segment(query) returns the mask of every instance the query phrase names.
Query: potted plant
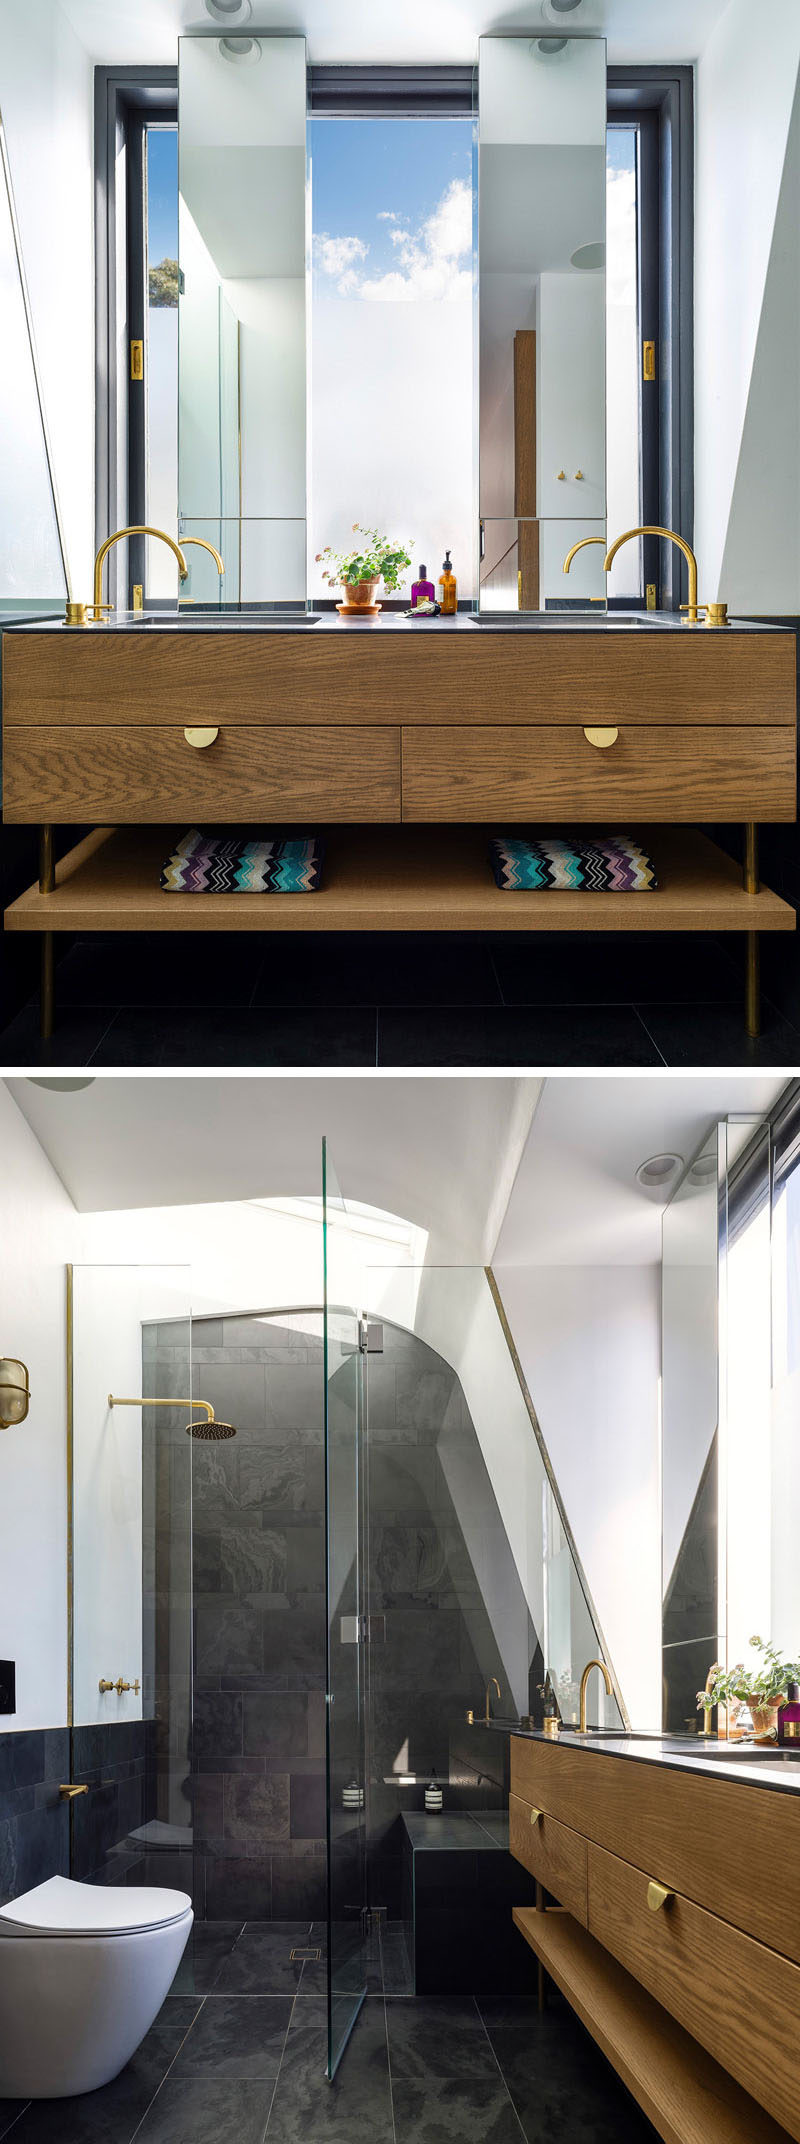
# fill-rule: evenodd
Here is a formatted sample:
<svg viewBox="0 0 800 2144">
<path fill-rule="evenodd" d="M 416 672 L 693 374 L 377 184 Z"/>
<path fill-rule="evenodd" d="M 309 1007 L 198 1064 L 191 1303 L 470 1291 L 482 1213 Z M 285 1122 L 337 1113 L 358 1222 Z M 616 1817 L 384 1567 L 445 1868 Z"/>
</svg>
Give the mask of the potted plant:
<svg viewBox="0 0 800 2144">
<path fill-rule="evenodd" d="M 347 605 L 352 608 L 372 608 L 378 581 L 382 579 L 387 592 L 394 592 L 411 562 L 410 551 L 380 536 L 377 530 L 364 528 L 355 523 L 352 532 L 362 538 L 362 545 L 345 554 L 335 554 L 329 545 L 316 556 L 316 563 L 325 563 L 322 578 L 332 587 L 342 585 Z"/>
<path fill-rule="evenodd" d="M 697 1705 L 708 1713 L 716 1705 L 747 1704 L 753 1720 L 755 1741 L 771 1741 L 777 1738 L 778 1710 L 781 1702 L 785 1702 L 788 1682 L 800 1679 L 798 1664 L 781 1660 L 776 1647 L 754 1635 L 749 1644 L 761 1657 L 760 1664 L 748 1665 L 740 1662 L 727 1672 L 719 1664 L 711 1671 L 707 1688 L 697 1693 Z"/>
</svg>

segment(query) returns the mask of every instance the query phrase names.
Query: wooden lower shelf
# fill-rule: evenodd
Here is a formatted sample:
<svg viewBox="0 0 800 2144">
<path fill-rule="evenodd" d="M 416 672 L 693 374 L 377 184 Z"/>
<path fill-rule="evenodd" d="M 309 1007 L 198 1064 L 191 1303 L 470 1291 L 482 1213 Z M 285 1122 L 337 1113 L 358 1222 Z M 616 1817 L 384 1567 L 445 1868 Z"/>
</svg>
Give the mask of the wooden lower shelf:
<svg viewBox="0 0 800 2144">
<path fill-rule="evenodd" d="M 788 2144 L 787 2135 L 664 2009 L 570 1915 L 558 1909 L 541 1912 L 528 1908 L 515 1908 L 512 1917 L 523 1936 L 666 2144 Z"/>
<path fill-rule="evenodd" d="M 45 895 L 33 884 L 5 911 L 5 928 L 27 932 L 200 931 L 584 931 L 793 931 L 795 910 L 768 888 L 753 896 L 743 892 L 740 868 L 706 836 L 693 829 L 660 827 L 636 830 L 655 855 L 660 889 L 643 893 L 501 892 L 493 881 L 488 860 L 486 828 L 387 826 L 326 827 L 326 858 L 321 892 L 312 895 L 184 894 L 160 889 L 160 868 L 174 838 L 174 828 L 135 827 L 95 829 L 58 864 L 55 891 Z"/>
</svg>

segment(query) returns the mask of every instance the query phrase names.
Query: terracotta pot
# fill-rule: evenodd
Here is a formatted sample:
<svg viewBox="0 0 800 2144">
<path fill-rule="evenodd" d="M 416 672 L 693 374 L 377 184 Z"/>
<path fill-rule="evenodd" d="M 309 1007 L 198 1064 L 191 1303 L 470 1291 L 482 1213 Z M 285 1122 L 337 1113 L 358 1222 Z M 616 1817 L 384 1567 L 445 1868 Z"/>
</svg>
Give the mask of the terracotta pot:
<svg viewBox="0 0 800 2144">
<path fill-rule="evenodd" d="M 344 594 L 346 603 L 353 607 L 371 607 L 374 600 L 374 592 L 377 587 L 380 576 L 375 576 L 369 579 L 352 584 L 344 584 Z"/>
<path fill-rule="evenodd" d="M 756 1742 L 777 1741 L 778 1716 L 779 1706 L 778 1702 L 767 1704 L 760 1703 L 752 1697 L 748 1702 L 754 1729 L 754 1738 Z M 781 1702 L 786 1701 L 784 1696 Z"/>
</svg>

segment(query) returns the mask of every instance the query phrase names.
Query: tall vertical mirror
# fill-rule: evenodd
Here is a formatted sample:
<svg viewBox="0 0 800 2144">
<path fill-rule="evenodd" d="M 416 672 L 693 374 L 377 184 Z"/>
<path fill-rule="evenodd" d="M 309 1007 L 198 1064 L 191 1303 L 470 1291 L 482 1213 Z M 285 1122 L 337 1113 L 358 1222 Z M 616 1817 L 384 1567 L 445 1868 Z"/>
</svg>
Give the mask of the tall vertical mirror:
<svg viewBox="0 0 800 2144">
<path fill-rule="evenodd" d="M 0 619 L 62 604 L 68 592 L 68 574 L 53 477 L 19 231 L 15 209 L 7 139 L 0 112 L 0 414 Z"/>
<path fill-rule="evenodd" d="M 482 38 L 479 67 L 480 413 L 479 433 L 481 545 L 480 600 L 482 609 L 534 611 L 578 607 L 606 598 L 603 570 L 606 507 L 605 396 L 606 54 L 604 39 L 552 36 Z M 566 554 L 583 540 L 568 576 L 563 571 Z"/>
<path fill-rule="evenodd" d="M 179 508 L 181 533 L 214 544 L 225 562 L 224 601 L 251 605 L 304 603 L 306 586 L 306 49 L 303 37 L 233 36 L 183 37 L 179 47 Z M 192 554 L 194 596 L 217 602 L 218 570 L 210 552 Z"/>
</svg>

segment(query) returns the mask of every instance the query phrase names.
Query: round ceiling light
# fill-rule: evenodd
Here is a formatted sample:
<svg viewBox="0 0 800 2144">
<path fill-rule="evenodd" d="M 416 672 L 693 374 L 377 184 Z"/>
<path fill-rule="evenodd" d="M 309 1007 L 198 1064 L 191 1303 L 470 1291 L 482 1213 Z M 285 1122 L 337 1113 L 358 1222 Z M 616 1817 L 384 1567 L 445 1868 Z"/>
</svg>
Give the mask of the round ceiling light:
<svg viewBox="0 0 800 2144">
<path fill-rule="evenodd" d="M 542 15 L 550 19 L 563 17 L 574 13 L 583 4 L 583 0 L 543 0 Z"/>
<path fill-rule="evenodd" d="M 586 243 L 575 250 L 570 258 L 572 267 L 582 271 L 596 271 L 605 269 L 606 261 L 606 250 L 605 243 L 601 241 Z"/>
<path fill-rule="evenodd" d="M 696 1159 L 689 1170 L 689 1178 L 691 1182 L 700 1185 L 706 1184 L 716 1178 L 717 1172 L 717 1156 L 715 1151 L 701 1153 Z"/>
<path fill-rule="evenodd" d="M 568 37 L 538 37 L 530 42 L 529 47 L 530 55 L 537 60 L 546 61 L 564 60 L 568 56 L 570 41 Z"/>
<path fill-rule="evenodd" d="M 653 1156 L 642 1162 L 635 1172 L 636 1180 L 644 1190 L 663 1193 L 669 1187 L 683 1166 L 683 1157 L 675 1153 L 661 1153 Z"/>
<path fill-rule="evenodd" d="M 95 1076 L 39 1077 L 29 1076 L 29 1083 L 47 1091 L 70 1093 L 81 1091 L 95 1083 Z"/>
<path fill-rule="evenodd" d="M 251 0 L 205 0 L 206 10 L 213 20 L 228 27 L 249 21 L 252 13 Z"/>
<path fill-rule="evenodd" d="M 221 57 L 234 64 L 254 64 L 261 60 L 261 45 L 257 38 L 251 37 L 231 37 L 227 36 L 218 40 L 218 49 Z"/>
</svg>

